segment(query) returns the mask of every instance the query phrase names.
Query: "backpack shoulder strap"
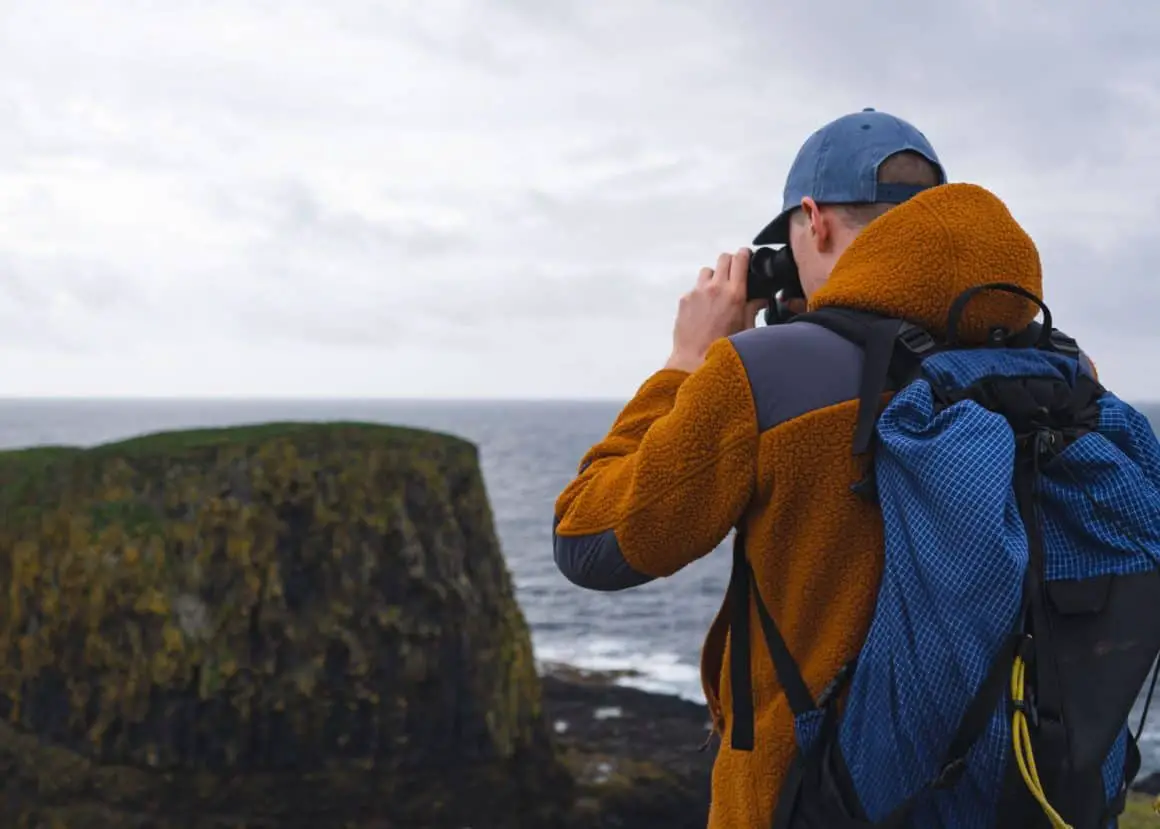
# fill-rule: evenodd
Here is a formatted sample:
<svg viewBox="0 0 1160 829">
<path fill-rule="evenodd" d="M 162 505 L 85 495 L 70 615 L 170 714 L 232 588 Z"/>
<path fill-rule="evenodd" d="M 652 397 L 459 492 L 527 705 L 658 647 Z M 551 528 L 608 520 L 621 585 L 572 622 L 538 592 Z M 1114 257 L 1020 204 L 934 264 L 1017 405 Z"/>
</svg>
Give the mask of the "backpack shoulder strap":
<svg viewBox="0 0 1160 829">
<path fill-rule="evenodd" d="M 897 390 L 913 378 L 923 359 L 937 349 L 938 343 L 927 331 L 903 319 L 884 316 L 851 308 L 826 307 L 794 316 L 790 323 L 808 322 L 826 328 L 862 349 L 865 357 L 859 393 L 859 403 L 853 449 L 855 456 L 872 450 L 880 397 L 889 389 Z"/>
</svg>

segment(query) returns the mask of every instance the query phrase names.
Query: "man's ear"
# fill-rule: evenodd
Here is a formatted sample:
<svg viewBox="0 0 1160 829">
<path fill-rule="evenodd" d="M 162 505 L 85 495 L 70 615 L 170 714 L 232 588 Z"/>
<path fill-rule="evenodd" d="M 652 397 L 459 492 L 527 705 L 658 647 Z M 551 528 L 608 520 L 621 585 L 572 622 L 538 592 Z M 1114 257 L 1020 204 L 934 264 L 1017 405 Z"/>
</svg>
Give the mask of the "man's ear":
<svg viewBox="0 0 1160 829">
<path fill-rule="evenodd" d="M 807 196 L 802 199 L 801 206 L 804 219 L 809 231 L 809 237 L 811 242 L 819 252 L 824 252 L 829 246 L 832 240 L 832 230 L 829 216 L 822 213 L 821 209 L 813 199 Z"/>
</svg>

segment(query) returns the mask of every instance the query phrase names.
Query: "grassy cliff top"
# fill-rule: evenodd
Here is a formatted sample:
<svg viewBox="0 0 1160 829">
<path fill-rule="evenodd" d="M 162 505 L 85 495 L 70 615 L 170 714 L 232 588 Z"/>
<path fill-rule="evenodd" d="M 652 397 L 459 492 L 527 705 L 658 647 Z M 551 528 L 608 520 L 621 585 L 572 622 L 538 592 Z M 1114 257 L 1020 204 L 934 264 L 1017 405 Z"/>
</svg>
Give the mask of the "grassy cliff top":
<svg viewBox="0 0 1160 829">
<path fill-rule="evenodd" d="M 433 457 L 452 458 L 469 465 L 478 464 L 478 450 L 474 443 L 457 436 L 428 430 L 356 421 L 297 422 L 287 421 L 202 429 L 163 431 L 89 447 L 60 445 L 48 445 L 0 451 L 0 513 L 42 482 L 52 471 L 79 465 L 92 468 L 118 462 L 130 463 L 161 460 L 169 463 L 199 462 L 223 455 L 245 455 L 258 448 L 274 443 L 289 443 L 300 450 L 362 446 L 405 454 L 419 462 Z"/>
<path fill-rule="evenodd" d="M 1119 823 L 1120 829 L 1152 829 L 1160 826 L 1160 816 L 1157 812 L 1154 804 L 1160 802 L 1151 796 L 1136 794 L 1132 794 L 1128 799 L 1124 813 L 1121 817 Z"/>
<path fill-rule="evenodd" d="M 335 421 L 307 422 L 285 421 L 215 428 L 163 431 L 89 447 L 50 445 L 0 451 L 0 467 L 7 468 L 21 464 L 33 465 L 69 458 L 81 453 L 91 456 L 119 456 L 180 455 L 194 453 L 204 449 L 254 444 L 282 438 L 309 439 L 325 435 L 360 436 L 375 442 L 418 448 L 442 447 L 475 450 L 474 444 L 458 436 L 428 430 L 357 421 Z"/>
</svg>

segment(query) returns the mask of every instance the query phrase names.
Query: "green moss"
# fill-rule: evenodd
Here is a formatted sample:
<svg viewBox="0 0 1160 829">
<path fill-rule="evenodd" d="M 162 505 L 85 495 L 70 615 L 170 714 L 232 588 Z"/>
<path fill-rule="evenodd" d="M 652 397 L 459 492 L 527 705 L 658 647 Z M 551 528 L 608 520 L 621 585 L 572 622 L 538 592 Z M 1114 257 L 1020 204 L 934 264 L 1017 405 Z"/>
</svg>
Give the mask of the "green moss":
<svg viewBox="0 0 1160 829">
<path fill-rule="evenodd" d="M 1139 794 L 1129 795 L 1124 814 L 1120 817 L 1119 829 L 1155 829 L 1160 826 L 1160 798 L 1156 798 Z"/>
<path fill-rule="evenodd" d="M 0 765 L 10 761 L 43 794 L 25 805 L 77 827 L 107 811 L 127 826 L 138 813 L 165 827 L 166 815 L 205 814 L 206 828 L 237 813 L 251 829 L 309 815 L 316 826 L 348 826 L 354 814 L 428 825 L 487 824 L 489 811 L 510 807 L 527 815 L 513 822 L 509 811 L 496 825 L 552 825 L 566 808 L 569 778 L 554 758 L 544 722 L 528 631 L 499 548 L 474 445 L 453 436 L 360 423 L 288 423 L 152 435 L 89 449 L 58 447 L 1 454 L 0 585 L 0 715 L 10 726 L 0 734 Z M 543 815 L 517 804 L 541 803 Z"/>
</svg>

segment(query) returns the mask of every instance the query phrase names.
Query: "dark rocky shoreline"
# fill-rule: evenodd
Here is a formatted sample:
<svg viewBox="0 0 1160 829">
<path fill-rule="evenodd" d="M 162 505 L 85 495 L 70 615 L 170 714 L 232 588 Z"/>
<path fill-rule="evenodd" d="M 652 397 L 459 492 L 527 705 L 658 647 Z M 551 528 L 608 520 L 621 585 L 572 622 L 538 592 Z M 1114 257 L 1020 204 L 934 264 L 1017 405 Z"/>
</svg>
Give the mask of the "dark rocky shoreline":
<svg viewBox="0 0 1160 829">
<path fill-rule="evenodd" d="M 1160 772 L 1155 772 L 1144 777 L 1137 781 L 1133 788 L 1136 791 L 1140 793 L 1155 796 L 1160 796 Z"/>
<path fill-rule="evenodd" d="M 546 664 L 541 667 L 544 712 L 566 764 L 576 777 L 581 793 L 576 825 L 587 827 L 638 827 L 642 829 L 704 829 L 708 815 L 711 771 L 716 748 L 716 739 L 706 745 L 710 724 L 705 706 L 670 695 L 652 693 L 616 684 L 625 674 L 585 671 L 558 664 Z"/>
</svg>

